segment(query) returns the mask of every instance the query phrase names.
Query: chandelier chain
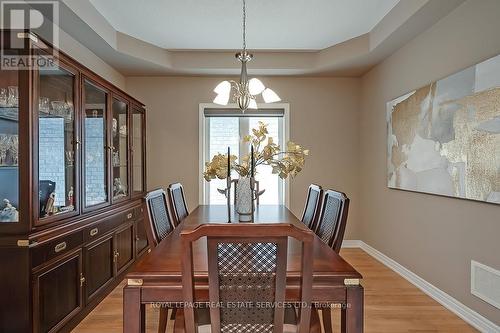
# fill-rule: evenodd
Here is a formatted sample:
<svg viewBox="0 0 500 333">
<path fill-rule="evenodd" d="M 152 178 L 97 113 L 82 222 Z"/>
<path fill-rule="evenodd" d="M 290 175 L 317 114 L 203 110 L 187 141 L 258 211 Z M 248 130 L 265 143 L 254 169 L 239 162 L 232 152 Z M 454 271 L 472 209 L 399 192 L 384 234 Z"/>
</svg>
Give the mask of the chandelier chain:
<svg viewBox="0 0 500 333">
<path fill-rule="evenodd" d="M 243 51 L 246 51 L 246 0 L 243 0 Z"/>
</svg>

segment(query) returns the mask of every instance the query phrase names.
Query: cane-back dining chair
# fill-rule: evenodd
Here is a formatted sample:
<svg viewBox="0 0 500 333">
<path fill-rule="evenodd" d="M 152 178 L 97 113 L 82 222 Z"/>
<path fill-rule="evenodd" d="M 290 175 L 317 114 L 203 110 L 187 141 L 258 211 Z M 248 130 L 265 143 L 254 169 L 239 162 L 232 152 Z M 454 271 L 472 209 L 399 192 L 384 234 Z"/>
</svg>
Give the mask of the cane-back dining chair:
<svg viewBox="0 0 500 333">
<path fill-rule="evenodd" d="M 301 220 L 306 226 L 312 230 L 314 230 L 316 226 L 321 208 L 321 203 L 323 191 L 320 185 L 311 184 L 308 189 L 307 195 L 306 202 L 302 216 Z"/>
<path fill-rule="evenodd" d="M 312 273 L 312 261 L 313 232 L 305 228 L 301 228 L 291 224 L 204 224 L 190 230 L 182 230 L 181 235 L 183 247 L 183 264 L 182 268 L 183 290 L 183 298 L 186 304 L 197 304 L 194 295 L 193 250 L 192 243 L 202 237 L 207 238 L 209 295 L 210 329 L 203 327 L 199 332 L 228 333 L 261 332 L 279 333 L 286 332 L 309 333 L 311 324 Z M 285 325 L 285 302 L 286 280 L 288 237 L 293 237 L 302 243 L 301 280 L 300 291 L 302 308 L 296 326 Z M 197 332 L 198 326 L 194 306 L 188 306 L 183 309 L 184 322 L 179 322 L 180 316 L 176 318 L 174 332 Z"/>
<path fill-rule="evenodd" d="M 316 234 L 337 253 L 339 253 L 342 243 L 346 226 L 349 206 L 349 198 L 344 193 L 332 190 L 329 190 L 325 192 L 319 220 L 316 230 Z M 323 320 L 324 333 L 332 333 L 332 326 L 331 317 L 332 313 L 330 307 L 325 307 L 321 309 Z M 345 312 L 345 309 L 342 309 L 342 316 Z"/>
<path fill-rule="evenodd" d="M 162 189 L 157 189 L 146 194 L 144 204 L 146 205 L 144 222 L 149 244 L 154 247 L 174 230 L 174 226 L 171 215 L 168 208 L 167 201 L 167 193 Z M 158 333 L 164 333 L 166 330 L 168 319 L 168 308 L 161 306 L 160 311 Z"/>
<path fill-rule="evenodd" d="M 339 253 L 344 235 L 347 220 L 349 205 L 349 198 L 344 193 L 332 190 L 325 191 L 320 217 L 316 230 L 316 234 L 337 253 Z"/>
<path fill-rule="evenodd" d="M 168 190 L 170 203 L 173 210 L 174 219 L 174 223 L 176 226 L 185 218 L 189 215 L 189 213 L 186 202 L 183 188 L 182 184 L 178 183 L 174 183 L 169 185 Z"/>
</svg>

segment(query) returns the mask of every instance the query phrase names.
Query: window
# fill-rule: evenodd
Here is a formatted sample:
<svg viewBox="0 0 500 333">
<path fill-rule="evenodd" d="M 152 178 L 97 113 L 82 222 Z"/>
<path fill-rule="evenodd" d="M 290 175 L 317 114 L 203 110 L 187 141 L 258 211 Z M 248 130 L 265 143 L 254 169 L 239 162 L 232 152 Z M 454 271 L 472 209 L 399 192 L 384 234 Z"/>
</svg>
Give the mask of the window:
<svg viewBox="0 0 500 333">
<path fill-rule="evenodd" d="M 280 144 L 283 150 L 286 136 L 285 109 L 262 109 L 258 111 L 246 111 L 243 115 L 238 109 L 202 108 L 202 124 L 201 133 L 203 137 L 202 152 L 200 152 L 201 172 L 204 171 L 205 162 L 211 160 L 216 153 L 226 154 L 229 146 L 232 155 L 236 155 L 240 161 L 242 156 L 249 153 L 249 145 L 242 142 L 242 138 L 258 126 L 260 120 L 268 125 L 269 137 L 273 138 L 276 143 Z M 260 182 L 260 189 L 265 189 L 265 193 L 260 198 L 260 204 L 285 204 L 286 200 L 285 182 L 272 172 L 272 167 L 261 165 L 257 169 L 256 179 Z M 207 182 L 201 177 L 201 189 L 202 194 L 200 201 L 205 204 L 226 204 L 226 198 L 216 190 L 226 188 L 226 180 L 217 179 Z M 232 178 L 237 179 L 238 175 L 233 169 Z M 234 187 L 231 195 L 234 196 Z"/>
</svg>

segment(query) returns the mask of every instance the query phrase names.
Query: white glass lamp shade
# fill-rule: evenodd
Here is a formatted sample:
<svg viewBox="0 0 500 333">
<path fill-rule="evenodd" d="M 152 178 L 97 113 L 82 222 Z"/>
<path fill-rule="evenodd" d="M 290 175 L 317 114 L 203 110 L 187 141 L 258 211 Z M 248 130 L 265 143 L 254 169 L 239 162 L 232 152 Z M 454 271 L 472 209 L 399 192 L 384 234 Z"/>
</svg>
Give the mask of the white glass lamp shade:
<svg viewBox="0 0 500 333">
<path fill-rule="evenodd" d="M 265 102 L 268 103 L 278 102 L 281 101 L 280 97 L 271 89 L 267 88 L 262 92 L 262 96 Z"/>
<path fill-rule="evenodd" d="M 255 99 L 251 99 L 249 103 L 248 109 L 258 109 L 258 107 Z"/>
<path fill-rule="evenodd" d="M 231 88 L 231 83 L 228 81 L 222 81 L 215 87 L 214 92 L 218 94 L 219 95 L 225 95 L 229 96 Z"/>
<path fill-rule="evenodd" d="M 228 93 L 226 94 L 222 94 L 222 93 L 217 95 L 216 97 L 213 101 L 213 103 L 220 105 L 227 105 L 229 101 L 230 96 L 228 91 Z"/>
<path fill-rule="evenodd" d="M 254 96 L 262 93 L 266 88 L 262 82 L 258 79 L 257 78 L 253 78 L 249 80 L 249 93 Z"/>
</svg>

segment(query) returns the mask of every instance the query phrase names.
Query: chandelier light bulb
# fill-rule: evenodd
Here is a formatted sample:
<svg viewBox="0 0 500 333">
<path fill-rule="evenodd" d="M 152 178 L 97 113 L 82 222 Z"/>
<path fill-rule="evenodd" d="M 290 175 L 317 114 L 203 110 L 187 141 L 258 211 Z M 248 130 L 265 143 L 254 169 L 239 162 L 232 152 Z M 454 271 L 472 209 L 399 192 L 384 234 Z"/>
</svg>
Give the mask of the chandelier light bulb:
<svg viewBox="0 0 500 333">
<path fill-rule="evenodd" d="M 266 87 L 264 85 L 260 80 L 256 78 L 253 78 L 249 80 L 249 93 L 254 96 L 260 94 L 264 91 Z"/>
<path fill-rule="evenodd" d="M 214 98 L 213 103 L 220 105 L 224 105 L 224 106 L 228 104 L 230 96 L 228 91 L 226 94 L 222 93 L 217 95 L 215 99 Z"/>
<path fill-rule="evenodd" d="M 255 99 L 251 99 L 249 103 L 248 109 L 256 109 L 254 110 L 258 109 L 257 103 L 256 103 Z"/>
<path fill-rule="evenodd" d="M 271 89 L 270 88 L 266 88 L 262 93 L 262 96 L 266 104 L 267 103 L 272 103 L 281 101 L 281 98 Z"/>
<path fill-rule="evenodd" d="M 214 92 L 220 95 L 220 94 L 225 95 L 230 95 L 231 85 L 229 81 L 222 81 L 215 87 Z"/>
</svg>

